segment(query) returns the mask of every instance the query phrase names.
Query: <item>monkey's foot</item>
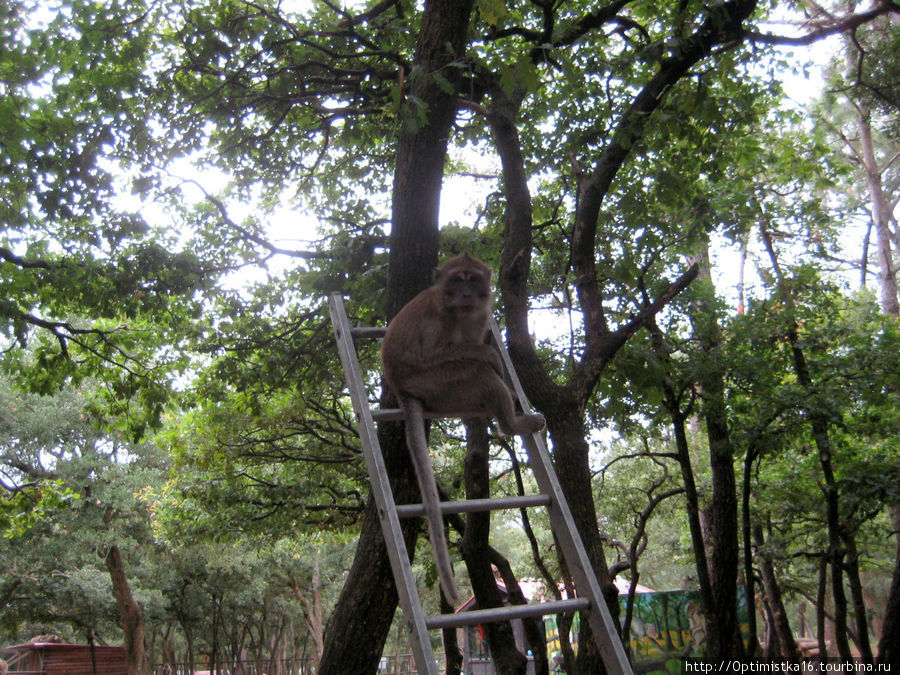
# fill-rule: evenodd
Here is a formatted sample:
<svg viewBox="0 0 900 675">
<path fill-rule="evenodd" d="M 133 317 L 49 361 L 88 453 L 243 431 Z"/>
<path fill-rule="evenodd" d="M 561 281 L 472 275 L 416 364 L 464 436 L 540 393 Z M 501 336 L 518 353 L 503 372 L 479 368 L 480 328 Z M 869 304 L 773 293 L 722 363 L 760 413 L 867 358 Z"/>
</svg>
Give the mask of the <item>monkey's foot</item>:
<svg viewBox="0 0 900 675">
<path fill-rule="evenodd" d="M 536 413 L 516 417 L 513 421 L 514 423 L 512 427 L 508 429 L 501 421 L 500 428 L 501 433 L 508 435 L 520 435 L 533 433 L 539 431 L 545 427 L 545 419 L 543 415 Z"/>
</svg>

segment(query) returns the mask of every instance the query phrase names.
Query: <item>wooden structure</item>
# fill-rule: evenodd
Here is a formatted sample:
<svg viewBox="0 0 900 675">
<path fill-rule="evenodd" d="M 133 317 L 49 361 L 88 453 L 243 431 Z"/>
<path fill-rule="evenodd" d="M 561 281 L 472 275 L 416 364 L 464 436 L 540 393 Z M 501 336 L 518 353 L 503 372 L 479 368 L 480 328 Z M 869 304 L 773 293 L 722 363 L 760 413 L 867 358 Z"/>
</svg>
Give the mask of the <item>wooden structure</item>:
<svg viewBox="0 0 900 675">
<path fill-rule="evenodd" d="M 410 629 L 410 641 L 418 671 L 422 675 L 438 675 L 438 668 L 428 631 L 543 616 L 549 614 L 580 611 L 589 623 L 607 671 L 611 675 L 632 675 L 632 670 L 581 539 L 554 469 L 543 436 L 539 433 L 524 435 L 523 440 L 540 493 L 518 497 L 441 502 L 441 513 L 467 513 L 540 506 L 546 508 L 552 528 L 574 580 L 578 597 L 565 600 L 485 609 L 426 617 L 419 595 L 400 524 L 400 518 L 421 517 L 426 512 L 422 504 L 395 504 L 375 427 L 375 421 L 398 421 L 404 419 L 401 409 L 371 409 L 365 383 L 367 379 L 359 363 L 356 340 L 382 338 L 386 330 L 382 327 L 351 327 L 340 292 L 330 296 L 330 313 L 346 383 L 358 424 L 358 430 L 378 511 L 401 606 Z M 490 319 L 490 342 L 496 349 L 503 365 L 505 378 L 524 413 L 531 411 L 495 321 Z M 425 417 L 430 419 L 453 417 L 426 412 Z"/>
<path fill-rule="evenodd" d="M 0 655 L 7 663 L 10 675 L 123 675 L 127 673 L 126 663 L 126 654 L 124 646 L 107 646 L 45 642 L 35 642 L 0 648 Z"/>
<path fill-rule="evenodd" d="M 482 625 L 464 625 L 457 627 L 457 643 L 461 649 L 463 657 L 463 671 L 468 675 L 494 675 L 495 671 L 493 661 Z M 527 652 L 526 675 L 533 675 L 535 671 L 534 657 L 530 654 L 523 621 L 518 618 L 510 622 L 517 649 L 523 654 Z M 456 610 L 457 614 L 465 612 L 477 611 L 479 608 L 476 597 L 472 596 Z M 497 585 L 505 606 L 509 607 L 508 594 L 504 585 L 499 580 Z M 540 625 L 543 633 L 544 627 L 543 621 Z"/>
</svg>

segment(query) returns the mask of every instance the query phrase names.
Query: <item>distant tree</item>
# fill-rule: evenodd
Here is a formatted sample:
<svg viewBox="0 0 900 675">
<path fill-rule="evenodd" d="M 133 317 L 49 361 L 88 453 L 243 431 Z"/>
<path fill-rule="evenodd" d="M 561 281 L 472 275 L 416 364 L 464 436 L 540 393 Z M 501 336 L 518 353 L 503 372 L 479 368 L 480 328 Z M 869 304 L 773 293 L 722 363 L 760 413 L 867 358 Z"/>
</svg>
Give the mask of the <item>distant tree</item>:
<svg viewBox="0 0 900 675">
<path fill-rule="evenodd" d="M 869 263 L 870 238 L 874 232 L 881 307 L 886 315 L 900 317 L 900 299 L 898 295 L 897 272 L 900 255 L 900 229 L 897 222 L 897 187 L 900 183 L 900 130 L 897 126 L 897 112 L 900 108 L 900 91 L 896 83 L 900 71 L 895 48 L 900 42 L 900 27 L 894 17 L 884 17 L 859 29 L 844 40 L 844 53 L 833 59 L 828 90 L 814 110 L 817 121 L 835 141 L 836 148 L 854 169 L 855 180 L 850 190 L 839 190 L 844 201 L 856 205 L 866 224 L 862 241 L 861 284 L 866 286 Z M 900 666 L 900 649 L 894 636 L 900 633 L 900 508 L 893 504 L 890 508 L 892 528 L 897 544 L 897 551 L 892 584 L 889 592 L 884 632 L 879 647 L 879 661 Z"/>
<path fill-rule="evenodd" d="M 138 580 L 126 573 L 126 561 L 136 566 L 141 551 L 152 551 L 149 516 L 135 496 L 147 485 L 161 481 L 167 461 L 149 447 L 122 442 L 116 434 L 103 432 L 89 406 L 89 389 L 65 388 L 48 397 L 18 393 L 4 382 L 0 387 L 3 412 L 0 416 L 0 469 L 14 489 L 47 483 L 65 497 L 23 531 L 5 531 L 3 540 L 3 576 L 15 582 L 15 590 L 6 597 L 7 612 L 33 630 L 46 626 L 67 626 L 77 636 L 88 641 L 99 639 L 118 623 L 125 638 L 130 674 L 144 671 L 144 613 L 140 603 L 146 598 Z"/>
</svg>

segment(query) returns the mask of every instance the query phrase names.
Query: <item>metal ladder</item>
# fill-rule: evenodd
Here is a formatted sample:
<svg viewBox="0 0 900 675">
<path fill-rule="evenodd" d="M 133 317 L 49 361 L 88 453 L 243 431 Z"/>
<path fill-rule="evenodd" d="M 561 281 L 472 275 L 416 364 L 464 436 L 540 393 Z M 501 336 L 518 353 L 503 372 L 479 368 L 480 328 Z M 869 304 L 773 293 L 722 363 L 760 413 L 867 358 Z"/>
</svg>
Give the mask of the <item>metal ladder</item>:
<svg viewBox="0 0 900 675">
<path fill-rule="evenodd" d="M 478 610 L 426 617 L 420 600 L 400 525 L 400 518 L 424 516 L 422 504 L 397 505 L 394 500 L 376 432 L 375 421 L 400 421 L 404 418 L 401 409 L 374 410 L 370 407 L 356 348 L 356 339 L 382 338 L 386 328 L 350 326 L 341 293 L 333 293 L 330 298 L 330 314 L 347 385 L 358 424 L 358 429 L 401 606 L 410 628 L 410 641 L 419 674 L 438 675 L 438 668 L 428 631 L 584 610 L 609 675 L 631 675 L 632 670 L 554 470 L 543 436 L 538 432 L 522 438 L 541 494 L 497 499 L 481 499 L 442 503 L 442 513 L 463 513 L 540 506 L 547 507 L 552 529 L 561 547 L 577 590 L 578 597 L 565 600 Z M 490 327 L 491 338 L 501 357 L 509 381 L 525 412 L 530 410 L 495 321 L 491 318 Z M 439 418 L 443 416 L 426 413 L 426 417 Z"/>
</svg>

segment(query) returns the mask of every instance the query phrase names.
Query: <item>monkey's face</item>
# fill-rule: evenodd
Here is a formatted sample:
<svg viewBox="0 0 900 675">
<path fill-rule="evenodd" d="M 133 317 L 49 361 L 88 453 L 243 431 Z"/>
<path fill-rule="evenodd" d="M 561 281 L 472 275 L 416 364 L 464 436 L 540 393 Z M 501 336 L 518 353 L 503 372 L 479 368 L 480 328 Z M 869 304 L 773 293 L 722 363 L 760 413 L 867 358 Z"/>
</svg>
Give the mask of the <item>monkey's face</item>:
<svg viewBox="0 0 900 675">
<path fill-rule="evenodd" d="M 442 292 L 444 307 L 454 313 L 464 314 L 483 309 L 490 300 L 490 290 L 488 281 L 481 274 L 476 271 L 464 269 L 453 270 L 443 281 Z"/>
</svg>

